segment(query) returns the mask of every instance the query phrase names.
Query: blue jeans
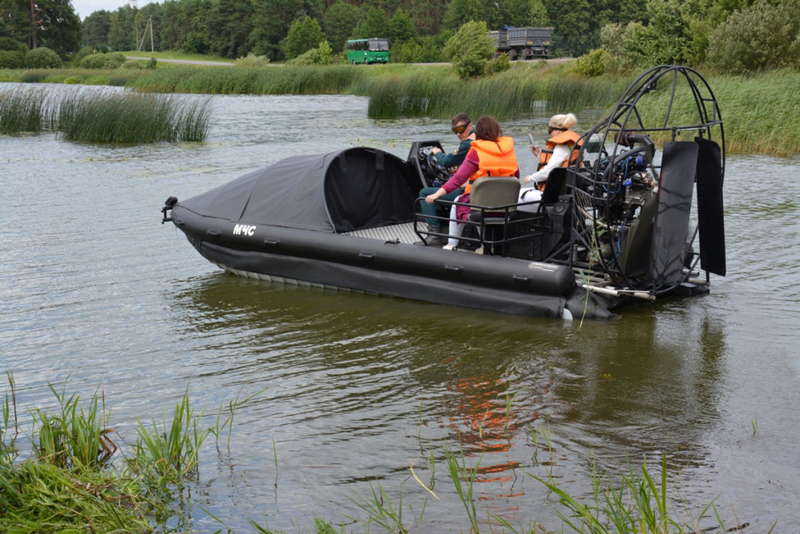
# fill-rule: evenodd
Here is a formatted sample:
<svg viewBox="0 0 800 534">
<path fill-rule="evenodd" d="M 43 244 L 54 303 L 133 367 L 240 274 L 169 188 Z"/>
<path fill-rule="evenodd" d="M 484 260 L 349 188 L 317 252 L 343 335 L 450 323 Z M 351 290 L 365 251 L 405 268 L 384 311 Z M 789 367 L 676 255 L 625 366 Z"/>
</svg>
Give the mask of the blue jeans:
<svg viewBox="0 0 800 534">
<path fill-rule="evenodd" d="M 430 216 L 437 216 L 437 203 L 429 204 L 424 201 L 421 204 L 421 210 L 424 215 L 429 216 L 425 218 L 426 223 L 431 226 L 446 226 L 445 221 L 430 218 Z M 453 201 L 465 191 L 462 187 L 452 192 L 444 195 L 438 200 Z M 419 197 L 423 199 L 429 195 L 436 193 L 441 188 L 437 187 L 427 187 L 420 190 Z M 445 210 L 449 213 L 449 207 Z"/>
</svg>

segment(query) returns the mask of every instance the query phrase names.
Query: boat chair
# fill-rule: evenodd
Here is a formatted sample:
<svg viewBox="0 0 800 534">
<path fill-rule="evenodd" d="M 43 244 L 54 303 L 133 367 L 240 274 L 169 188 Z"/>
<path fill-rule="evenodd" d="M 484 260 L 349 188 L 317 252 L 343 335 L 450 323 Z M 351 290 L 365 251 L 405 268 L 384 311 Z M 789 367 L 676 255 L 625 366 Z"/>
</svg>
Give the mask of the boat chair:
<svg viewBox="0 0 800 534">
<path fill-rule="evenodd" d="M 485 254 L 497 253 L 504 254 L 509 224 L 516 210 L 520 188 L 520 180 L 514 177 L 483 177 L 478 179 L 473 183 L 470 194 L 471 212 L 469 218 L 471 222 L 475 223 L 480 243 Z"/>
</svg>

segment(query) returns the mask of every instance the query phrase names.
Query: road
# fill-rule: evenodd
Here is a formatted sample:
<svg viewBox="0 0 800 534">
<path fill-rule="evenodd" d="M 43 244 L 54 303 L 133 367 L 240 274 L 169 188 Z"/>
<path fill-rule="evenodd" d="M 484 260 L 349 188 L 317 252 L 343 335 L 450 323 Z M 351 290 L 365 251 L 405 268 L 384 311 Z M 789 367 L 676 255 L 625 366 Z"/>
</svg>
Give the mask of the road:
<svg viewBox="0 0 800 534">
<path fill-rule="evenodd" d="M 157 59 L 158 62 L 170 63 L 185 64 L 201 65 L 216 66 L 232 66 L 235 64 L 232 62 L 227 63 L 223 62 L 208 61 L 196 60 L 168 59 Z M 152 58 L 148 57 L 126 56 L 126 59 L 133 60 L 149 60 Z"/>
<path fill-rule="evenodd" d="M 157 59 L 158 62 L 199 65 L 216 66 L 233 66 L 236 64 L 232 62 L 222 62 L 195 60 L 171 59 Z M 548 64 L 550 66 L 567 62 L 572 60 L 574 58 L 554 58 L 552 59 L 545 60 Z M 149 60 L 151 57 L 126 56 L 126 59 L 135 60 Z M 413 65 L 446 65 L 450 63 L 413 63 Z M 272 66 L 281 67 L 285 65 L 278 63 L 270 63 L 267 65 Z"/>
</svg>

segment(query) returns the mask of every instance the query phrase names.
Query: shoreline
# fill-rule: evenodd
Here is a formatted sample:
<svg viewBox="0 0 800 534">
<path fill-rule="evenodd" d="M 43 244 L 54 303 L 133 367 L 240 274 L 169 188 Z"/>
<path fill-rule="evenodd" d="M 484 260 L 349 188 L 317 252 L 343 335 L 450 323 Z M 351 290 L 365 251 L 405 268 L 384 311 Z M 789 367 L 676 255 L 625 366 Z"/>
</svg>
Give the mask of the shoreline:
<svg viewBox="0 0 800 534">
<path fill-rule="evenodd" d="M 286 95 L 336 94 L 365 96 L 370 99 L 368 115 L 372 119 L 394 119 L 404 117 L 426 117 L 445 119 L 461 111 L 477 116 L 487 114 L 502 120 L 534 114 L 531 102 L 546 102 L 545 113 L 557 113 L 589 108 L 610 110 L 633 77 L 605 74 L 591 79 L 575 74 L 567 61 L 555 65 L 536 61 L 516 64 L 504 72 L 468 81 L 459 81 L 452 69 L 444 65 L 419 66 L 408 64 L 373 65 L 369 67 L 344 65 L 309 67 L 214 69 L 211 65 L 233 65 L 219 62 L 189 63 L 200 60 L 158 59 L 172 64 L 155 69 L 107 70 L 68 69 L 38 70 L 0 70 L 0 82 L 77 84 L 122 86 L 139 91 L 158 93 Z M 726 154 L 754 154 L 789 157 L 800 153 L 800 125 L 791 122 L 778 133 L 774 127 L 774 117 L 792 116 L 800 104 L 800 93 L 792 89 L 800 84 L 800 73 L 789 69 L 748 76 L 737 76 L 702 72 L 720 104 L 720 110 L 725 126 Z"/>
</svg>

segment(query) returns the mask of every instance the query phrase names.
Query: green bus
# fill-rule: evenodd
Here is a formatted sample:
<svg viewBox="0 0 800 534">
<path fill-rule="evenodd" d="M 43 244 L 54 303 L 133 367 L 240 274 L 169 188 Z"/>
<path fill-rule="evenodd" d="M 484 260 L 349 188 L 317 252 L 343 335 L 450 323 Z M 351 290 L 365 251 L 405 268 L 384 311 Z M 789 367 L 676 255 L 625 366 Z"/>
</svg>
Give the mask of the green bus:
<svg viewBox="0 0 800 534">
<path fill-rule="evenodd" d="M 367 64 L 378 63 L 387 63 L 389 60 L 389 43 L 388 39 L 378 38 L 372 38 L 368 39 L 356 39 L 347 41 L 348 52 L 347 53 L 347 61 L 352 64 L 356 64 L 363 63 Z"/>
</svg>

